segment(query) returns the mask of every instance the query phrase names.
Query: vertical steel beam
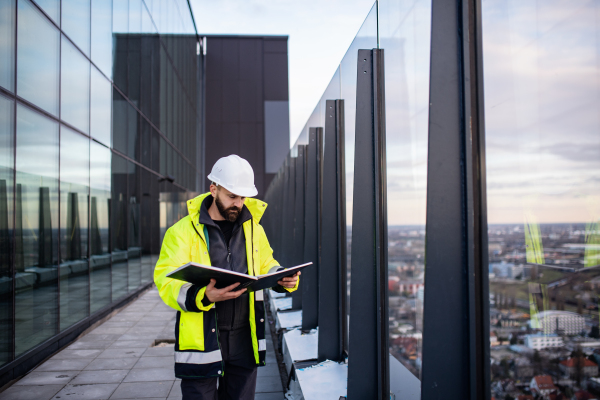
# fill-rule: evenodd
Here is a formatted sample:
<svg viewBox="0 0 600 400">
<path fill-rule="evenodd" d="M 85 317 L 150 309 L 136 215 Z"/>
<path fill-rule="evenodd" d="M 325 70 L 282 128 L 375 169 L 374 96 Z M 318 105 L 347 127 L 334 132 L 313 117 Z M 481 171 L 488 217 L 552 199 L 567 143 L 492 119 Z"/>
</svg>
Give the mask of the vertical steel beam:
<svg viewBox="0 0 600 400">
<path fill-rule="evenodd" d="M 487 223 L 485 189 L 485 162 L 481 25 L 481 0 L 432 0 L 432 11 L 429 134 L 427 194 L 426 263 L 425 281 L 422 388 L 422 399 L 451 398 L 474 399 L 490 399 L 489 346 L 489 306 L 487 260 Z"/>
<path fill-rule="evenodd" d="M 344 164 L 343 156 L 344 138 L 344 131 L 343 100 L 326 100 L 325 131 L 322 176 L 321 260 L 319 272 L 319 312 L 318 361 L 328 360 L 341 361 L 344 356 L 344 351 L 346 279 L 345 240 L 346 236 L 345 215 L 345 196 L 343 180 Z"/>
<path fill-rule="evenodd" d="M 306 147 L 306 168 L 305 223 L 304 258 L 306 262 L 312 261 L 314 265 L 304 270 L 301 278 L 302 302 L 302 330 L 309 330 L 317 327 L 319 320 L 319 292 L 318 288 L 320 263 L 321 207 L 321 178 L 322 142 L 323 128 L 309 128 L 309 143 Z"/>
<path fill-rule="evenodd" d="M 292 212 L 293 224 L 288 229 L 292 230 L 291 241 L 289 251 L 291 261 L 288 266 L 298 265 L 302 262 L 303 254 L 304 228 L 304 158 L 303 149 L 298 148 L 298 154 L 293 163 L 293 199 L 294 199 Z M 292 293 L 292 309 L 298 310 L 302 308 L 302 290 L 297 290 Z"/>
<path fill-rule="evenodd" d="M 383 49 L 358 50 L 357 75 L 355 148 L 353 204 L 351 290 L 348 380 L 348 400 L 366 400 L 370 399 L 389 400 L 389 362 L 387 268 L 387 200 L 386 185 L 384 65 Z"/>
</svg>

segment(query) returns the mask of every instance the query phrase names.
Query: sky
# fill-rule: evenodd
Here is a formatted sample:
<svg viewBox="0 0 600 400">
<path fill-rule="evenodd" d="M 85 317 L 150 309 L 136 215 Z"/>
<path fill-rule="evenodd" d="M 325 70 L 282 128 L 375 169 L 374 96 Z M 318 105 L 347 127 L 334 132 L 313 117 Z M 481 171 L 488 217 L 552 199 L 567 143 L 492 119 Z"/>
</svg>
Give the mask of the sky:
<svg viewBox="0 0 600 400">
<path fill-rule="evenodd" d="M 190 0 L 199 34 L 245 34 L 288 35 L 290 110 L 290 143 L 293 144 L 333 75 L 338 65 L 373 5 L 374 0 L 305 0 L 301 1 L 283 0 L 276 1 L 256 0 Z"/>
</svg>

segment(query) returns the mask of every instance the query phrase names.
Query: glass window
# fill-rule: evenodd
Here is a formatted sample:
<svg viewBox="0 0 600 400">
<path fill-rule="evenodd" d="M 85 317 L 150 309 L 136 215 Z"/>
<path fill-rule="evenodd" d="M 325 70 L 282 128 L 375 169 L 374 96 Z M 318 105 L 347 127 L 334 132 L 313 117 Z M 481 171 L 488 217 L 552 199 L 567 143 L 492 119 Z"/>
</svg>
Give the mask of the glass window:
<svg viewBox="0 0 600 400">
<path fill-rule="evenodd" d="M 15 311 L 17 317 L 15 321 L 15 354 L 18 356 L 57 333 L 57 319 L 58 223 L 59 131 L 57 123 L 19 104 L 17 111 L 16 169 L 15 238 L 16 244 L 15 265 L 16 277 Z"/>
<path fill-rule="evenodd" d="M 140 223 L 143 234 L 141 238 L 142 242 L 141 273 L 141 284 L 152 282 L 153 278 L 154 265 L 152 254 L 152 238 L 155 233 L 155 227 L 153 223 L 158 222 L 158 214 L 153 214 L 153 203 L 157 198 L 157 194 L 153 194 L 153 183 L 158 179 L 152 173 L 140 167 L 141 176 L 140 183 L 141 192 L 140 205 Z"/>
<path fill-rule="evenodd" d="M 594 1 L 570 2 L 513 2 L 486 0 L 482 6 L 482 16 L 486 128 L 486 156 L 490 313 L 491 349 L 492 396 L 503 398 L 506 379 L 531 381 L 532 376 L 547 375 L 557 389 L 554 393 L 570 395 L 591 382 L 584 372 L 571 371 L 565 379 L 563 366 L 583 359 L 597 374 L 594 348 L 599 339 L 598 317 L 600 270 L 600 120 L 598 116 L 600 96 L 598 55 L 600 51 L 599 3 Z M 516 385 L 510 396 L 525 394 L 522 386 Z"/>
<path fill-rule="evenodd" d="M 111 129 L 112 85 L 96 68 L 92 67 L 91 72 L 90 127 L 90 136 L 108 146 L 111 146 Z"/>
<path fill-rule="evenodd" d="M 90 312 L 94 312 L 111 302 L 111 262 L 109 236 L 111 194 L 111 151 L 106 147 L 91 141 L 90 148 L 90 274 Z"/>
<path fill-rule="evenodd" d="M 92 17 L 91 26 L 91 59 L 106 76 L 112 78 L 112 14 L 112 0 L 91 0 L 91 13 Z"/>
<path fill-rule="evenodd" d="M 347 271 L 348 275 L 347 288 L 348 293 L 347 304 L 347 310 L 350 311 L 351 272 L 352 234 L 353 193 L 354 189 L 353 181 L 354 175 L 355 133 L 356 97 L 357 63 L 357 53 L 359 49 L 371 49 L 377 47 L 377 30 L 376 5 L 374 5 L 340 64 L 340 98 L 344 99 L 345 137 L 345 148 L 344 152 L 345 162 L 345 188 L 347 236 Z M 305 130 L 308 134 L 308 127 L 324 125 L 319 125 L 307 125 Z"/>
<path fill-rule="evenodd" d="M 61 26 L 64 33 L 68 35 L 71 40 L 77 45 L 82 52 L 88 56 L 90 55 L 90 22 L 91 24 L 90 17 L 91 7 L 90 0 L 62 0 L 62 24 Z"/>
<path fill-rule="evenodd" d="M 129 33 L 141 33 L 142 16 L 141 18 L 142 6 L 142 0 L 129 0 L 129 14 L 128 12 L 129 20 Z"/>
<path fill-rule="evenodd" d="M 62 43 L 61 88 L 61 119 L 77 128 L 85 133 L 89 133 L 89 118 L 90 114 L 89 107 L 90 101 L 89 97 L 90 89 L 90 62 L 63 36 Z"/>
<path fill-rule="evenodd" d="M 58 115 L 59 75 L 59 59 L 60 33 L 34 5 L 28 0 L 18 0 L 18 18 L 17 79 L 18 95 L 49 112 L 54 115 Z"/>
<path fill-rule="evenodd" d="M 56 24 L 60 26 L 60 0 L 35 0 L 35 2 Z"/>
<path fill-rule="evenodd" d="M 13 311 L 12 288 L 13 276 L 12 272 L 13 250 L 13 224 L 14 166 L 14 101 L 0 95 L 0 366 L 12 360 L 12 317 Z"/>
<path fill-rule="evenodd" d="M 12 91 L 14 91 L 14 69 L 15 29 L 15 0 L 7 0 L 0 2 L 0 86 Z"/>
<path fill-rule="evenodd" d="M 390 368 L 391 391 L 398 397 L 409 381 L 403 381 L 404 388 L 396 386 L 400 379 L 393 373 L 403 366 L 420 380 L 422 368 L 422 350 L 424 282 L 428 131 L 431 0 L 419 0 L 409 4 L 399 1 L 380 3 L 380 15 L 386 15 L 379 22 L 380 46 L 385 52 L 386 142 L 387 182 L 389 321 Z M 415 378 L 416 387 L 421 386 Z"/>
<path fill-rule="evenodd" d="M 128 129 L 127 121 L 129 104 L 127 102 L 115 88 L 113 91 L 113 97 L 112 142 L 113 148 L 122 153 L 123 154 L 127 154 L 127 127 Z"/>
<path fill-rule="evenodd" d="M 135 290 L 141 285 L 141 258 L 142 254 L 141 239 L 141 223 L 140 196 L 140 167 L 128 161 L 127 163 L 128 173 L 128 221 L 129 225 L 128 230 L 129 234 L 128 241 L 128 289 L 130 292 Z"/>
<path fill-rule="evenodd" d="M 136 109 L 129 103 L 127 103 L 128 120 L 127 135 L 127 155 L 134 160 L 139 161 L 140 159 L 139 126 L 139 121 L 140 117 Z"/>
<path fill-rule="evenodd" d="M 113 153 L 111 170 L 112 178 L 111 213 L 111 239 L 112 269 L 111 273 L 112 279 L 112 297 L 113 301 L 118 300 L 128 292 L 128 250 L 127 246 L 128 232 L 127 182 L 128 176 L 127 161 L 123 158 Z"/>
<path fill-rule="evenodd" d="M 89 149 L 90 140 L 86 137 L 63 126 L 61 130 L 60 151 L 60 242 L 60 331 L 65 329 L 89 315 L 89 275 L 88 252 L 88 208 L 89 186 Z"/>
<path fill-rule="evenodd" d="M 128 33 L 128 27 L 129 19 L 128 15 L 129 13 L 129 9 L 128 0 L 121 0 L 117 1 L 114 1 L 112 6 L 113 10 L 113 15 L 112 22 L 113 20 L 112 31 L 114 33 Z"/>
</svg>

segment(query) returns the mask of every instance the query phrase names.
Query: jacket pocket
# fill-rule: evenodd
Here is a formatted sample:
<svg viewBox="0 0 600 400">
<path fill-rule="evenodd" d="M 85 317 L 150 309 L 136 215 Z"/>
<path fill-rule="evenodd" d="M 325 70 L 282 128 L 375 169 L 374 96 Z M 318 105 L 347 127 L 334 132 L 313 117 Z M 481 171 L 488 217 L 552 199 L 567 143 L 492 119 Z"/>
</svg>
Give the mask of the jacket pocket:
<svg viewBox="0 0 600 400">
<path fill-rule="evenodd" d="M 204 343 L 204 312 L 192 313 L 194 312 L 182 312 L 179 323 L 179 335 L 178 342 L 180 350 L 197 350 L 204 351 L 205 348 Z"/>
</svg>

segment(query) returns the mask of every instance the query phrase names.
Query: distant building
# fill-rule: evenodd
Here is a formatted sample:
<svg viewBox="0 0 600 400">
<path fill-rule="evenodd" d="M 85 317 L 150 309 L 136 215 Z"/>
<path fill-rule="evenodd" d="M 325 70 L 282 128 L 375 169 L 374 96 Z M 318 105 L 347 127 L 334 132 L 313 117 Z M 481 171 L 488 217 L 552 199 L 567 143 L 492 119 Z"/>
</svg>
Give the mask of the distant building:
<svg viewBox="0 0 600 400">
<path fill-rule="evenodd" d="M 412 295 L 416 295 L 419 289 L 424 287 L 424 285 L 423 281 L 417 280 L 404 280 L 398 282 L 398 291 L 401 293 L 409 293 Z"/>
<path fill-rule="evenodd" d="M 572 400 L 597 400 L 597 397 L 593 395 L 589 392 L 584 390 L 580 390 L 576 392 L 575 392 L 571 399 Z"/>
<path fill-rule="evenodd" d="M 533 377 L 530 383 L 530 389 L 534 395 L 545 396 L 549 396 L 558 392 L 558 388 L 554 384 L 550 375 L 541 375 Z"/>
<path fill-rule="evenodd" d="M 523 265 L 516 265 L 512 263 L 500 262 L 502 263 L 493 263 L 489 264 L 489 273 L 493 273 L 496 277 L 500 278 L 515 279 L 521 277 L 523 274 Z"/>
<path fill-rule="evenodd" d="M 564 360 L 559 363 L 559 368 L 564 374 L 570 378 L 574 378 L 577 373 L 577 369 L 581 368 L 581 372 L 582 376 L 591 377 L 598 376 L 598 364 L 595 363 L 586 358 L 582 357 L 578 357 L 576 358 L 571 358 Z"/>
<path fill-rule="evenodd" d="M 492 332 L 490 332 L 490 346 L 493 347 L 500 345 L 501 343 L 498 339 L 496 333 Z"/>
<path fill-rule="evenodd" d="M 539 333 L 539 334 L 530 335 L 526 335 L 524 342 L 525 346 L 532 349 L 539 350 L 546 348 L 555 347 L 562 347 L 564 344 L 562 337 L 555 334 L 549 334 L 547 335 Z"/>
<path fill-rule="evenodd" d="M 524 357 L 520 357 L 515 359 L 513 363 L 513 367 L 514 373 L 516 378 L 522 381 L 533 378 L 534 372 L 533 367 L 531 362 L 528 358 Z"/>
<path fill-rule="evenodd" d="M 543 311 L 538 313 L 530 319 L 530 326 L 534 329 L 541 329 L 543 333 L 547 334 L 556 333 L 568 335 L 576 335 L 586 330 L 585 318 L 578 314 L 566 311 L 549 310 L 547 311 Z"/>
</svg>

